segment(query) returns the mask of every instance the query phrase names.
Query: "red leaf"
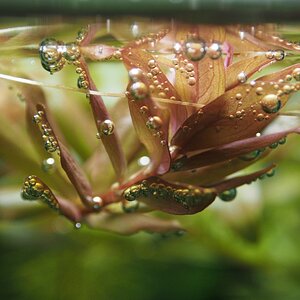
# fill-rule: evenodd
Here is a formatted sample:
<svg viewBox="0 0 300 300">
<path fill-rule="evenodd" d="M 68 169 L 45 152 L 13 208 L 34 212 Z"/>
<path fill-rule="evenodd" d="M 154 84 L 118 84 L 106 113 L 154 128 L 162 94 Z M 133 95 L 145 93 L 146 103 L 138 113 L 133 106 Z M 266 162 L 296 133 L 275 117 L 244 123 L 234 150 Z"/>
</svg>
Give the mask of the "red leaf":
<svg viewBox="0 0 300 300">
<path fill-rule="evenodd" d="M 124 198 L 129 201 L 137 200 L 145 203 L 151 207 L 171 214 L 194 214 L 203 210 L 214 201 L 216 194 L 214 189 L 209 189 L 183 184 L 171 183 L 156 177 L 151 177 L 137 183 L 124 191 Z"/>
<path fill-rule="evenodd" d="M 95 121 L 97 129 L 102 141 L 105 148 L 109 156 L 118 178 L 122 180 L 123 177 L 126 170 L 126 160 L 120 143 L 119 138 L 116 132 L 113 128 L 111 132 L 103 134 L 102 126 L 107 122 L 111 123 L 112 122 L 104 103 L 100 95 L 89 94 L 89 98 Z M 86 80 L 88 81 L 88 85 L 89 89 L 93 91 L 98 91 L 89 73 L 88 68 L 84 60 L 81 57 L 80 63 L 81 67 L 84 71 L 86 75 Z"/>
<path fill-rule="evenodd" d="M 286 104 L 291 94 L 298 89 L 298 84 L 290 84 L 290 89 L 284 91 L 286 83 L 267 82 L 267 83 L 257 80 L 255 86 L 246 84 L 238 86 L 228 91 L 217 99 L 190 117 L 177 132 L 173 138 L 171 144 L 180 148 L 182 153 L 202 149 L 214 147 L 232 142 L 237 140 L 251 137 L 262 130 L 278 115 L 277 111 Z M 281 77 L 285 75 L 286 71 L 280 71 L 269 76 L 269 79 Z M 274 110 L 269 110 L 271 105 Z"/>
<path fill-rule="evenodd" d="M 38 113 L 37 114 L 35 119 L 43 136 L 46 140 L 45 141 L 45 146 L 49 152 L 58 152 L 60 159 L 61 165 L 64 170 L 75 188 L 83 203 L 90 207 L 94 207 L 95 204 L 92 199 L 92 189 L 87 179 L 83 173 L 70 154 L 68 150 L 55 134 L 54 130 L 51 125 L 47 118 L 47 114 L 45 108 L 41 105 L 39 103 L 36 107 Z"/>
<path fill-rule="evenodd" d="M 296 128 L 284 131 L 272 134 L 240 140 L 221 146 L 181 160 L 183 165 L 178 169 L 181 171 L 197 168 L 217 163 L 234 158 L 241 157 L 254 151 L 258 151 L 275 143 L 276 143 L 286 136 L 291 133 L 300 133 L 300 128 Z M 179 160 L 174 162 L 174 165 L 181 161 Z"/>
</svg>

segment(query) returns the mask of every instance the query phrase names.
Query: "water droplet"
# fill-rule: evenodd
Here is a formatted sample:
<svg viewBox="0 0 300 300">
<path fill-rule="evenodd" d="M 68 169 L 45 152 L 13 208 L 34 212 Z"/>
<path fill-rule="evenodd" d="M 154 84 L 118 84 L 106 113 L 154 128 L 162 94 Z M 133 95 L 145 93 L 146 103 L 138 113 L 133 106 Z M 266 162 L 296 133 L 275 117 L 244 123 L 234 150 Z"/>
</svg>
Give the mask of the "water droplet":
<svg viewBox="0 0 300 300">
<path fill-rule="evenodd" d="M 219 194 L 218 197 L 222 200 L 226 202 L 234 200 L 237 194 L 237 192 L 236 188 L 231 188 L 233 189 L 230 189 Z"/>
<path fill-rule="evenodd" d="M 261 151 L 259 150 L 255 150 L 249 153 L 239 157 L 242 160 L 247 161 L 251 161 L 257 158 L 261 153 Z"/>
<path fill-rule="evenodd" d="M 42 163 L 42 170 L 47 173 L 51 173 L 50 174 L 54 172 L 56 168 L 55 161 L 52 157 L 45 159 Z"/>
<path fill-rule="evenodd" d="M 206 52 L 206 47 L 205 42 L 201 39 L 193 38 L 195 39 L 190 39 L 186 41 L 185 46 L 185 53 L 188 59 L 192 60 L 193 61 L 198 61 L 202 59 L 205 56 Z"/>
<path fill-rule="evenodd" d="M 76 222 L 74 225 L 75 229 L 80 229 L 82 226 L 83 225 L 79 222 Z"/>
<path fill-rule="evenodd" d="M 103 200 L 102 198 L 98 196 L 94 196 L 92 199 L 93 204 L 93 208 L 97 210 L 99 210 L 103 205 Z"/>
<path fill-rule="evenodd" d="M 173 47 L 174 53 L 176 54 L 180 54 L 182 51 L 182 45 L 180 43 L 176 42 Z"/>
<path fill-rule="evenodd" d="M 151 161 L 149 157 L 147 156 L 143 156 L 139 158 L 138 161 L 138 165 L 142 166 L 146 166 L 150 164 Z"/>
<path fill-rule="evenodd" d="M 269 94 L 265 96 L 264 96 L 261 101 L 261 105 L 263 110 L 267 113 L 274 113 L 278 112 L 281 107 L 281 101 L 279 100 L 277 95 L 273 94 Z"/>
<path fill-rule="evenodd" d="M 146 114 L 149 110 L 147 106 L 142 106 L 141 108 L 140 106 L 140 111 L 142 114 Z"/>
<path fill-rule="evenodd" d="M 284 138 L 282 138 L 277 142 L 281 145 L 282 145 L 286 143 L 286 137 L 282 137 Z"/>
<path fill-rule="evenodd" d="M 196 83 L 196 79 L 194 77 L 190 77 L 188 80 L 188 84 L 191 86 L 195 85 Z"/>
<path fill-rule="evenodd" d="M 102 121 L 99 127 L 100 133 L 100 134 L 107 135 L 105 136 L 113 134 L 115 126 L 113 122 L 111 120 L 107 119 L 107 120 Z"/>
<path fill-rule="evenodd" d="M 65 63 L 65 59 L 63 57 L 63 43 L 58 41 L 54 39 L 44 39 L 41 43 L 39 48 L 39 52 L 41 60 L 41 63 L 44 69 L 51 73 L 53 73 L 61 70 L 63 67 Z"/>
<path fill-rule="evenodd" d="M 186 63 L 185 70 L 189 72 L 190 72 L 194 70 L 194 65 L 192 63 L 188 63 L 187 65 Z"/>
<path fill-rule="evenodd" d="M 264 114 L 260 114 L 262 113 L 258 114 L 256 119 L 258 120 L 256 121 L 263 121 L 265 118 Z"/>
<path fill-rule="evenodd" d="M 270 51 L 267 51 L 265 55 L 267 57 L 265 58 L 272 59 L 274 58 L 274 54 L 272 50 L 268 50 Z"/>
<path fill-rule="evenodd" d="M 132 81 L 136 82 L 142 79 L 143 75 L 143 71 L 141 69 L 137 68 L 133 68 L 131 69 L 130 69 L 128 73 L 129 77 Z"/>
<path fill-rule="evenodd" d="M 262 95 L 264 90 L 263 89 L 262 87 L 257 87 L 256 90 L 256 94 L 258 95 Z"/>
<path fill-rule="evenodd" d="M 212 43 L 207 49 L 207 52 L 208 56 L 212 59 L 219 59 L 217 58 L 221 57 L 222 53 L 222 48 L 220 44 L 216 42 Z"/>
<path fill-rule="evenodd" d="M 122 203 L 122 207 L 123 211 L 127 213 L 131 213 L 137 211 L 139 207 L 139 202 L 136 200 L 130 201 L 124 200 Z"/>
<path fill-rule="evenodd" d="M 151 70 L 152 69 L 156 67 L 156 63 L 155 60 L 149 60 L 148 62 L 148 66 Z"/>
<path fill-rule="evenodd" d="M 295 80 L 300 81 L 300 68 L 295 68 L 292 73 L 292 77 L 293 76 Z"/>
<path fill-rule="evenodd" d="M 146 125 L 149 129 L 153 129 L 156 130 L 160 129 L 163 123 L 160 117 L 156 116 L 152 116 L 154 117 L 150 117 L 146 123 Z"/>
<path fill-rule="evenodd" d="M 240 72 L 237 76 L 237 80 L 242 83 L 245 83 L 247 80 L 247 76 L 243 70 L 242 72 Z"/>
<path fill-rule="evenodd" d="M 278 61 L 280 61 L 284 59 L 285 57 L 285 52 L 282 50 L 276 50 L 272 53 L 274 54 L 274 58 Z"/>
<path fill-rule="evenodd" d="M 63 49 L 63 55 L 68 61 L 72 62 L 78 59 L 81 55 L 80 50 L 77 44 L 75 43 L 67 43 Z"/>
<path fill-rule="evenodd" d="M 141 100 L 145 98 L 148 94 L 148 87 L 142 82 L 136 82 L 132 84 L 130 88 L 130 92 L 134 99 L 137 100 Z"/>
<path fill-rule="evenodd" d="M 134 38 L 137 38 L 139 35 L 139 26 L 137 24 L 133 24 L 131 27 L 131 32 Z"/>
<path fill-rule="evenodd" d="M 237 101 L 238 100 L 241 100 L 242 98 L 242 94 L 241 93 L 237 93 L 235 97 Z"/>
</svg>

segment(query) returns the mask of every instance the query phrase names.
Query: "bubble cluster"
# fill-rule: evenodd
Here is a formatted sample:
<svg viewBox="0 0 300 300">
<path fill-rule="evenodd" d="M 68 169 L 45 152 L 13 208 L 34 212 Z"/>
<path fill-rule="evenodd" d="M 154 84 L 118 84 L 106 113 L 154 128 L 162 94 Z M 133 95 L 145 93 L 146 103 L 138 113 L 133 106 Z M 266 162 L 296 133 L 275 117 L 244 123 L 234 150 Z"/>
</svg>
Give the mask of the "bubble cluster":
<svg viewBox="0 0 300 300">
<path fill-rule="evenodd" d="M 157 183 L 153 182 L 151 183 L 144 179 L 140 184 L 136 184 L 129 188 L 124 191 L 124 198 L 128 201 L 135 201 L 139 198 L 147 197 L 153 197 L 158 200 L 162 199 L 166 199 L 173 200 L 179 203 L 187 209 L 191 208 L 198 205 L 203 201 L 211 201 L 214 199 L 215 195 L 212 189 L 188 188 L 179 188 L 169 185 L 162 183 Z"/>
<path fill-rule="evenodd" d="M 57 152 L 58 155 L 59 153 L 59 147 L 58 142 L 48 122 L 44 117 L 44 112 L 42 111 L 38 111 L 33 117 L 33 121 L 38 124 L 40 130 L 42 134 L 42 138 L 44 141 L 44 146 L 45 150 L 49 153 Z"/>
<path fill-rule="evenodd" d="M 59 205 L 56 199 L 52 193 L 44 183 L 37 177 L 33 175 L 29 176 L 25 179 L 22 189 L 21 194 L 21 195 L 24 200 L 40 200 L 47 204 L 51 209 L 57 210 L 59 209 Z"/>
<path fill-rule="evenodd" d="M 43 68 L 52 74 L 61 70 L 64 66 L 66 62 L 72 63 L 77 60 L 80 56 L 80 51 L 78 45 L 75 43 L 70 43 L 64 44 L 64 43 L 53 38 L 48 38 L 43 40 L 40 44 L 39 50 L 41 61 Z"/>
</svg>

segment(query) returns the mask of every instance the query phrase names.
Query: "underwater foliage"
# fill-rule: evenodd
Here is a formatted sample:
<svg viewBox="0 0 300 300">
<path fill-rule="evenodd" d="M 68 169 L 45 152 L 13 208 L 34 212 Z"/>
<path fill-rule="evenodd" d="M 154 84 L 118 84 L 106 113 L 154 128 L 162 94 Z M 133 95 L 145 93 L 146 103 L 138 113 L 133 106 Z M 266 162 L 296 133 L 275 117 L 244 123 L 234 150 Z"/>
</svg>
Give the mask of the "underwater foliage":
<svg viewBox="0 0 300 300">
<path fill-rule="evenodd" d="M 90 107 L 94 127 L 78 114 L 78 109 L 70 107 L 66 116 L 75 128 L 84 128 L 98 139 L 100 144 L 95 148 L 89 133 L 81 138 L 92 150 L 92 154 L 81 161 L 74 154 L 50 109 L 43 88 L 29 78 L 30 74 L 16 74 L 24 80 L 13 84 L 25 104 L 27 125 L 35 150 L 35 157 L 43 161 L 42 167 L 30 168 L 37 165 L 33 158 L 23 157 L 24 161 L 29 161 L 26 167 L 30 175 L 25 179 L 21 193 L 24 200 L 40 200 L 74 223 L 76 228 L 80 228 L 82 223 L 94 228 L 114 231 L 123 234 L 130 234 L 143 230 L 153 232 L 179 232 L 183 229 L 178 221 L 155 216 L 150 212 L 157 211 L 177 215 L 195 214 L 203 210 L 216 200 L 231 201 L 236 197 L 238 187 L 260 179 L 273 176 L 275 165 L 271 164 L 248 174 L 235 174 L 269 155 L 278 145 L 283 145 L 289 134 L 300 133 L 300 126 L 271 133 L 264 133 L 265 128 L 276 120 L 289 100 L 300 88 L 300 64 L 292 62 L 283 67 L 282 62 L 300 50 L 300 46 L 272 34 L 277 31 L 275 26 L 222 26 L 163 22 L 151 26 L 151 30 L 132 25 L 130 36 L 119 23 L 108 32 L 99 24 L 89 24 L 81 29 L 71 42 L 60 41 L 56 36 L 56 28 L 32 27 L 29 33 L 41 37 L 38 49 L 28 49 L 39 54 L 42 68 L 54 77 L 65 68 L 72 68 L 77 78 L 77 91 L 85 95 Z M 94 62 L 118 61 L 126 68 L 128 75 L 126 91 L 116 96 L 120 99 L 113 105 L 107 105 L 97 87 L 90 65 Z M 26 38 L 27 31 L 17 31 L 9 35 L 0 32 L 1 43 L 8 46 Z M 258 73 L 265 69 L 264 76 Z"/>
</svg>

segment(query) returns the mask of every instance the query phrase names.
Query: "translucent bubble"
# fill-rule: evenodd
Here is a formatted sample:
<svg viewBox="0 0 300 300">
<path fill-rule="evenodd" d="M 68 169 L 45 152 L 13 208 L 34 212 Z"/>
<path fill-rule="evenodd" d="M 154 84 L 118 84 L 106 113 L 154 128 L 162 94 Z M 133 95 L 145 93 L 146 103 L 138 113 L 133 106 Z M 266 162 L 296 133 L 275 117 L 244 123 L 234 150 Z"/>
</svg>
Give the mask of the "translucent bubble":
<svg viewBox="0 0 300 300">
<path fill-rule="evenodd" d="M 142 82 L 136 82 L 132 84 L 130 88 L 130 92 L 134 99 L 137 100 L 141 100 L 145 98 L 148 94 L 148 87 Z"/>
<path fill-rule="evenodd" d="M 136 82 L 142 79 L 143 75 L 143 71 L 141 69 L 137 68 L 133 68 L 131 69 L 130 69 L 128 73 L 129 77 L 132 81 Z"/>
<path fill-rule="evenodd" d="M 103 202 L 102 198 L 98 196 L 94 196 L 92 199 L 93 204 L 93 208 L 98 210 L 99 209 L 102 207 L 103 203 Z"/>
<path fill-rule="evenodd" d="M 273 94 L 269 94 L 265 96 L 264 96 L 261 101 L 261 105 L 263 110 L 267 113 L 274 113 L 278 112 L 281 107 L 281 101 L 279 100 L 277 95 Z"/>
<path fill-rule="evenodd" d="M 154 130 L 160 129 L 163 123 L 160 117 L 156 116 L 152 116 L 154 117 L 150 117 L 146 123 L 146 126 L 150 129 L 156 129 Z"/>
<path fill-rule="evenodd" d="M 300 68 L 295 68 L 292 73 L 293 78 L 298 81 L 300 81 Z"/>
<path fill-rule="evenodd" d="M 126 200 L 122 202 L 122 207 L 123 211 L 127 213 L 131 213 L 137 211 L 139 207 L 139 202 L 136 200 L 130 201 L 126 201 Z"/>
<path fill-rule="evenodd" d="M 76 222 L 74 225 L 75 229 L 80 229 L 82 226 L 83 225 L 79 222 Z"/>
<path fill-rule="evenodd" d="M 107 119 L 108 120 L 105 120 L 101 123 L 99 127 L 100 127 L 100 133 L 107 136 L 108 135 L 109 135 L 113 134 L 115 126 L 113 122 L 111 120 Z"/>
<path fill-rule="evenodd" d="M 280 61 L 284 59 L 285 57 L 285 52 L 282 50 L 276 50 L 272 53 L 274 54 L 274 58 L 278 61 Z"/>
<path fill-rule="evenodd" d="M 182 45 L 180 43 L 176 42 L 173 47 L 174 53 L 176 54 L 180 54 L 182 51 Z"/>
<path fill-rule="evenodd" d="M 205 56 L 206 52 L 206 48 L 205 41 L 201 40 L 203 39 L 198 39 L 195 38 L 191 39 L 190 39 L 185 42 L 185 53 L 188 59 L 189 59 L 193 61 L 198 61 L 202 59 Z"/>
<path fill-rule="evenodd" d="M 256 90 L 256 94 L 258 95 L 262 95 L 263 93 L 263 88 L 261 87 L 257 87 Z"/>
<path fill-rule="evenodd" d="M 234 200 L 237 194 L 237 192 L 236 188 L 232 188 L 232 189 L 227 190 L 219 194 L 218 197 L 222 200 L 226 202 Z"/>
<path fill-rule="evenodd" d="M 247 80 L 247 76 L 243 70 L 242 72 L 240 72 L 237 76 L 237 80 L 241 83 L 245 83 Z"/>
<path fill-rule="evenodd" d="M 69 43 L 65 45 L 63 55 L 67 60 L 72 62 L 76 60 L 80 57 L 81 54 L 78 45 L 75 43 Z"/>
<path fill-rule="evenodd" d="M 143 156 L 138 159 L 138 164 L 141 166 L 145 166 L 149 165 L 151 160 L 150 159 L 148 156 Z"/>
<path fill-rule="evenodd" d="M 247 161 L 251 161 L 257 158 L 261 153 L 261 151 L 259 150 L 255 150 L 251 152 L 240 157 L 238 157 L 242 160 Z"/>
<path fill-rule="evenodd" d="M 222 53 L 222 48 L 220 44 L 216 42 L 212 43 L 207 49 L 207 52 L 208 56 L 212 59 L 219 59 L 217 58 L 221 57 Z"/>
</svg>

